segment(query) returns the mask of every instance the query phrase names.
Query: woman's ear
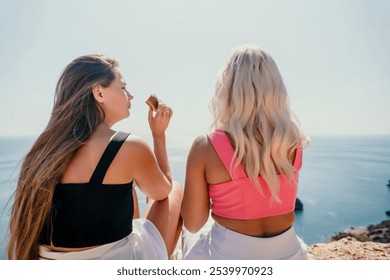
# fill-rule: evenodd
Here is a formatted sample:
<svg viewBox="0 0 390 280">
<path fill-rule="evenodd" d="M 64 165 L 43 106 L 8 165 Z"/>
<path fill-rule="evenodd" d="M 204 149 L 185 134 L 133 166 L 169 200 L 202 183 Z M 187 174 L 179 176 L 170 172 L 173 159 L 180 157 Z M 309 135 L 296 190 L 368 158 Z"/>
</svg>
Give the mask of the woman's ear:
<svg viewBox="0 0 390 280">
<path fill-rule="evenodd" d="M 97 102 L 101 103 L 103 102 L 102 87 L 101 85 L 96 85 L 92 87 L 92 93 L 94 97 Z"/>
</svg>

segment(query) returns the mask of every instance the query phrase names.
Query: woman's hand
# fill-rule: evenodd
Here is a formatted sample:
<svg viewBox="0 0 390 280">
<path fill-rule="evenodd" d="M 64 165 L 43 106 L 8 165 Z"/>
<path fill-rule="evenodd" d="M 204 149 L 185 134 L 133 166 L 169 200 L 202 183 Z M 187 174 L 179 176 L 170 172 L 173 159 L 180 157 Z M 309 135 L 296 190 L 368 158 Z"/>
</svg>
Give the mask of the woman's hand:
<svg viewBox="0 0 390 280">
<path fill-rule="evenodd" d="M 155 114 L 153 114 L 153 112 L 151 108 L 149 108 L 148 116 L 148 120 L 151 131 L 153 136 L 160 136 L 164 135 L 166 130 L 168 126 L 173 113 L 172 109 L 164 103 L 163 102 L 159 102 L 157 110 Z"/>
<path fill-rule="evenodd" d="M 166 178 L 171 184 L 172 182 L 170 166 L 166 149 L 166 139 L 165 132 L 169 124 L 170 120 L 172 116 L 172 109 L 163 102 L 159 102 L 157 110 L 155 114 L 153 113 L 152 109 L 149 109 L 148 119 L 153 138 L 154 152 L 156 159 L 161 170 L 166 177 Z"/>
</svg>

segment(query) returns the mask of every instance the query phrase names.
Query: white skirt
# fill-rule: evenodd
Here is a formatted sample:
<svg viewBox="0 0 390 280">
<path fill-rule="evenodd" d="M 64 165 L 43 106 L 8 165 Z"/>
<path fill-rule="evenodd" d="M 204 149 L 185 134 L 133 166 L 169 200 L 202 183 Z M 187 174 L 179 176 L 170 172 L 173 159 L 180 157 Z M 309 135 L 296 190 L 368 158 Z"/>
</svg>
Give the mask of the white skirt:
<svg viewBox="0 0 390 280">
<path fill-rule="evenodd" d="M 166 260 L 168 259 L 167 250 L 163 239 L 160 233 L 153 223 L 146 219 L 135 219 L 133 222 L 133 232 L 121 240 L 99 246 L 91 249 L 75 252 L 61 252 L 53 251 L 43 246 L 39 246 L 39 251 L 40 259 L 71 260 L 160 260 L 158 259 Z"/>
<path fill-rule="evenodd" d="M 292 227 L 285 232 L 275 237 L 263 238 L 254 237 L 238 233 L 228 229 L 215 222 L 207 234 L 202 234 L 198 235 L 189 233 L 185 228 L 183 231 L 183 258 L 188 260 L 195 259 L 218 260 L 238 260 L 247 259 L 278 260 L 307 259 L 307 246 L 296 234 L 295 229 Z"/>
</svg>

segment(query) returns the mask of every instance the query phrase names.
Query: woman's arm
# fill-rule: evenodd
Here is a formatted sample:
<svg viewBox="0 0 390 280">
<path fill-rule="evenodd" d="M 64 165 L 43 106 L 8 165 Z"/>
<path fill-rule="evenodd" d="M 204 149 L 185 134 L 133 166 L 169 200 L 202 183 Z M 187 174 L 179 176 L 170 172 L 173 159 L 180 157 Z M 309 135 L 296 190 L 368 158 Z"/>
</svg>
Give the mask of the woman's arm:
<svg viewBox="0 0 390 280">
<path fill-rule="evenodd" d="M 194 142 L 190 150 L 187 161 L 185 185 L 181 209 L 182 216 L 184 225 L 190 232 L 194 233 L 200 230 L 208 220 L 210 208 L 210 200 L 208 190 L 208 184 L 205 177 L 206 173 L 207 147 L 208 141 L 206 136 L 199 136 Z"/>
<path fill-rule="evenodd" d="M 166 138 L 164 133 L 163 135 L 159 135 L 153 136 L 154 152 L 156 158 L 159 166 L 161 170 L 167 178 L 171 184 L 172 180 L 171 171 L 166 148 Z"/>
<path fill-rule="evenodd" d="M 171 172 L 166 149 L 166 139 L 165 132 L 169 124 L 172 115 L 172 111 L 168 106 L 163 103 L 160 103 L 157 112 L 153 115 L 153 111 L 149 109 L 148 119 L 153 138 L 154 150 L 154 154 L 146 143 L 141 139 L 132 138 L 133 140 L 133 146 L 137 152 L 133 154 L 133 158 L 135 173 L 135 178 L 140 189 L 148 197 L 154 200 L 161 200 L 166 198 L 172 189 L 172 183 Z"/>
<path fill-rule="evenodd" d="M 148 116 L 148 120 L 150 128 L 152 133 L 154 148 L 154 153 L 156 157 L 159 166 L 162 171 L 169 181 L 172 183 L 171 171 L 166 148 L 166 141 L 165 132 L 169 124 L 172 114 L 172 109 L 165 104 L 161 102 L 158 105 L 157 111 L 154 116 L 151 108 L 149 108 Z"/>
</svg>

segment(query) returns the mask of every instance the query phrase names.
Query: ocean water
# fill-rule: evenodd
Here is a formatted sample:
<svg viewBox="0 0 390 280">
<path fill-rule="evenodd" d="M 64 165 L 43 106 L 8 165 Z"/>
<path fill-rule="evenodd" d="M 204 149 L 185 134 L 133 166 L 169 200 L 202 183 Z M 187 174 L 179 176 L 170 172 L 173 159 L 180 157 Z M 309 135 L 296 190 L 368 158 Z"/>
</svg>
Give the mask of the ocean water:
<svg viewBox="0 0 390 280">
<path fill-rule="evenodd" d="M 333 234 L 351 227 L 368 226 L 389 218 L 384 212 L 390 209 L 390 187 L 386 186 L 390 179 L 390 135 L 388 136 L 313 136 L 310 146 L 304 150 L 303 165 L 300 176 L 298 195 L 304 205 L 303 211 L 296 213 L 295 227 L 298 234 L 307 244 L 326 242 Z M 33 138 L 0 138 L 0 241 L 5 238 L 9 217 L 9 211 L 12 201 L 11 196 L 14 190 L 22 158 L 31 146 L 34 140 Z M 184 174 L 186 158 L 188 153 L 186 148 L 168 150 L 171 161 L 173 175 L 175 180 L 184 183 Z M 6 242 L 0 242 L 0 258 L 5 259 Z M 139 193 L 140 206 L 141 210 L 145 208 L 144 197 Z"/>
</svg>

